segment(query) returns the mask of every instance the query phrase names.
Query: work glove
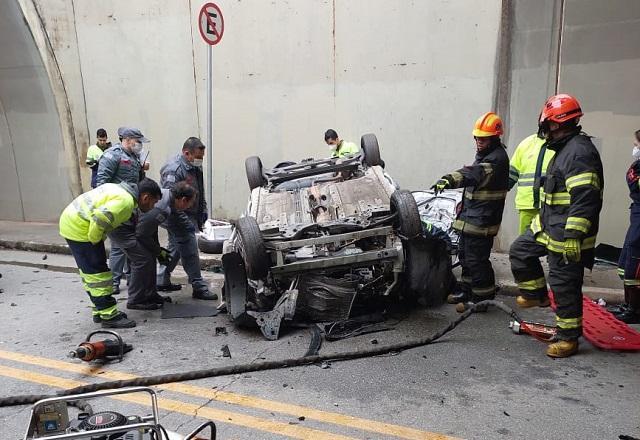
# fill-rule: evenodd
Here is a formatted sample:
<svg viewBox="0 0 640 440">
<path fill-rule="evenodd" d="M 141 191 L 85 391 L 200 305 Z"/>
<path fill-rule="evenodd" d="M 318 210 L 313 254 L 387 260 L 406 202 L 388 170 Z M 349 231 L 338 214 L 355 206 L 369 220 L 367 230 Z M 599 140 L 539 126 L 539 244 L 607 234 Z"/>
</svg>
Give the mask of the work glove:
<svg viewBox="0 0 640 440">
<path fill-rule="evenodd" d="M 164 248 L 161 248 L 161 250 L 157 257 L 157 261 L 162 265 L 167 266 L 171 260 L 171 255 L 168 249 Z"/>
<path fill-rule="evenodd" d="M 434 192 L 435 196 L 442 192 L 446 189 L 451 187 L 450 183 L 447 179 L 443 178 L 440 178 L 431 188 Z"/>
<path fill-rule="evenodd" d="M 580 239 L 576 238 L 569 238 L 565 240 L 564 245 L 563 257 L 566 263 L 573 262 L 579 262 L 581 259 L 581 243 Z"/>
</svg>

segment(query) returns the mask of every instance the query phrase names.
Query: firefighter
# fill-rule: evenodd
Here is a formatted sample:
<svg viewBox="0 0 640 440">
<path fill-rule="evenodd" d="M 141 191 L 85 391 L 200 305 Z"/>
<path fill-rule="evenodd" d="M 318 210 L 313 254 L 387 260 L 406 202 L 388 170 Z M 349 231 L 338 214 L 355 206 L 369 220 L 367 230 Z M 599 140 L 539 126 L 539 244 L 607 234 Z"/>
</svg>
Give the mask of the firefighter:
<svg viewBox="0 0 640 440">
<path fill-rule="evenodd" d="M 157 183 L 150 179 L 144 179 L 137 185 L 130 185 L 124 182 L 119 184 L 107 183 L 81 195 L 65 208 L 60 217 L 59 224 L 59 233 L 67 242 L 76 262 L 85 288 L 93 304 L 92 314 L 95 322 L 106 328 L 126 328 L 135 327 L 135 321 L 128 319 L 126 315 L 118 311 L 116 301 L 113 297 L 112 274 L 108 267 L 104 241 L 107 234 L 130 219 L 137 205 L 142 212 L 150 210 L 158 200 L 156 196 L 160 191 Z"/>
<path fill-rule="evenodd" d="M 131 184 L 137 184 L 144 176 L 144 167 L 140 160 L 139 156 L 143 149 L 143 144 L 150 142 L 137 128 L 121 127 L 117 130 L 120 142 L 107 150 L 100 159 L 97 174 L 96 185 L 99 186 L 105 183 L 116 183 L 125 182 Z M 109 265 L 113 274 L 113 288 L 114 294 L 119 294 L 121 279 L 125 270 L 126 256 L 120 247 L 112 244 L 109 259 Z"/>
<path fill-rule="evenodd" d="M 500 227 L 508 187 L 509 173 L 509 161 L 506 148 L 502 143 L 500 137 L 503 133 L 503 125 L 499 116 L 492 112 L 487 112 L 477 120 L 472 132 L 476 146 L 476 154 L 474 163 L 444 176 L 432 187 L 436 194 L 448 188 L 465 188 L 461 212 L 452 226 L 460 232 L 459 257 L 462 268 L 461 282 L 457 284 L 456 291 L 446 299 L 451 304 L 471 302 L 475 303 L 487 299 L 494 299 L 496 290 L 494 273 L 490 260 L 490 254 L 494 239 Z"/>
<path fill-rule="evenodd" d="M 547 347 L 547 355 L 551 357 L 568 357 L 578 352 L 578 339 L 582 332 L 582 286 L 584 269 L 593 267 L 595 242 L 598 229 L 604 184 L 603 169 L 600 156 L 589 136 L 581 132 L 579 121 L 583 113 L 579 103 L 572 95 L 560 94 L 549 98 L 544 105 L 539 121 L 540 133 L 547 140 L 546 148 L 556 153 L 549 164 L 542 188 L 540 213 L 532 222 L 531 227 L 512 244 L 510 251 L 511 270 L 520 290 L 517 303 L 521 308 L 549 306 L 545 276 L 539 258 L 546 255 L 549 263 L 549 283 L 555 298 L 556 307 L 557 341 Z"/>
<path fill-rule="evenodd" d="M 636 131 L 632 154 L 634 161 L 626 174 L 626 178 L 632 201 L 630 208 L 630 225 L 628 229 L 619 262 L 618 272 L 624 283 L 625 304 L 613 310 L 614 316 L 625 323 L 636 324 L 640 323 L 640 130 Z"/>
<path fill-rule="evenodd" d="M 331 156 L 333 158 L 341 158 L 358 154 L 360 150 L 355 143 L 346 141 L 340 139 L 337 133 L 334 129 L 328 129 L 325 133 L 324 137 L 325 141 L 330 148 L 332 153 Z"/>
<path fill-rule="evenodd" d="M 525 232 L 539 212 L 540 200 L 539 182 L 541 178 L 544 178 L 548 164 L 552 157 L 554 152 L 543 147 L 545 140 L 537 133 L 529 136 L 520 142 L 515 151 L 510 161 L 509 188 L 510 189 L 517 184 L 517 189 L 515 199 L 515 204 L 519 214 L 519 236 Z M 537 190 L 534 192 L 534 184 L 538 181 Z"/>
</svg>

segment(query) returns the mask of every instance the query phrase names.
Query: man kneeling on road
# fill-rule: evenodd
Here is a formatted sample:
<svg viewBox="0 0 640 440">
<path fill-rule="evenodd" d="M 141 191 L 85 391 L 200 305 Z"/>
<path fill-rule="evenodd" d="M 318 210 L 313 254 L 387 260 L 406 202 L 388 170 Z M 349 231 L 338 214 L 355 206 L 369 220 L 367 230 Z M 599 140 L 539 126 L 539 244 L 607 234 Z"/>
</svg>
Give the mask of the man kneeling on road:
<svg viewBox="0 0 640 440">
<path fill-rule="evenodd" d="M 204 300 L 217 300 L 218 296 L 210 291 L 201 274 L 198 247 L 195 233 L 196 229 L 201 230 L 207 219 L 207 208 L 204 189 L 202 166 L 203 159 L 205 152 L 205 146 L 198 137 L 189 137 L 183 145 L 182 153 L 167 162 L 161 169 L 161 187 L 172 190 L 178 182 L 186 182 L 197 190 L 192 207 L 182 212 L 171 213 L 167 221 L 167 228 L 169 236 L 169 248 L 171 255 L 170 262 L 166 265 L 160 265 L 157 276 L 157 290 L 162 291 L 174 291 L 182 289 L 180 285 L 171 283 L 170 276 L 179 260 L 188 276 L 188 280 L 192 287 L 192 294 L 193 298 Z"/>
<path fill-rule="evenodd" d="M 190 208 L 196 196 L 196 190 L 185 182 L 179 182 L 171 190 L 161 189 L 161 198 L 152 209 L 139 217 L 133 231 L 137 242 L 146 255 L 146 264 L 144 270 L 140 275 L 144 280 L 144 289 L 138 297 L 132 296 L 136 290 L 133 281 L 129 288 L 129 299 L 128 308 L 149 310 L 159 308 L 166 302 L 171 302 L 171 297 L 159 295 L 156 290 L 156 268 L 155 263 L 156 259 L 160 264 L 167 265 L 171 264 L 171 256 L 169 251 L 161 247 L 158 238 L 158 226 L 165 224 L 172 212 L 175 216 L 180 212 Z M 132 280 L 137 278 L 135 267 L 132 265 L 131 276 Z"/>
<path fill-rule="evenodd" d="M 113 297 L 112 275 L 107 265 L 107 258 L 104 243 L 107 234 L 130 219 L 137 205 L 142 212 L 150 210 L 158 200 L 156 195 L 160 192 L 157 183 L 150 179 L 145 178 L 136 185 L 107 183 L 81 195 L 65 208 L 60 217 L 59 224 L 59 232 L 66 240 L 77 264 L 84 287 L 92 301 L 94 322 L 99 323 L 106 328 L 126 328 L 135 327 L 135 321 L 128 319 L 126 314 L 118 311 L 116 301 Z"/>
</svg>

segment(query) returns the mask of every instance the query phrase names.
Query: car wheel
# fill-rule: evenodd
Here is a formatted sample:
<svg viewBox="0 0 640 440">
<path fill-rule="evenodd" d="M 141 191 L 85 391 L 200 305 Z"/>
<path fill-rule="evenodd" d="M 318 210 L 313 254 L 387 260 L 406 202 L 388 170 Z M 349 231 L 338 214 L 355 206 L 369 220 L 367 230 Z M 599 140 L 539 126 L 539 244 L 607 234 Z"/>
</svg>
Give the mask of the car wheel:
<svg viewBox="0 0 640 440">
<path fill-rule="evenodd" d="M 428 251 L 425 246 L 424 239 L 420 236 L 422 232 L 422 225 L 416 201 L 410 192 L 405 190 L 397 190 L 391 196 L 390 202 L 391 208 L 391 212 L 396 214 L 394 225 L 401 237 L 403 243 L 405 263 L 404 272 L 404 278 L 408 288 L 412 293 L 420 295 L 424 290 L 425 283 L 428 267 L 425 263 L 428 257 Z"/>
<path fill-rule="evenodd" d="M 207 240 L 206 238 L 199 236 L 197 240 L 199 250 L 204 253 L 211 254 L 222 254 L 223 245 L 225 240 Z"/>
<path fill-rule="evenodd" d="M 258 156 L 250 156 L 245 161 L 245 166 L 246 174 L 249 186 L 251 190 L 257 187 L 263 186 L 266 184 L 266 180 L 263 174 L 263 168 L 261 160 Z"/>
<path fill-rule="evenodd" d="M 411 192 L 404 190 L 396 190 L 391 194 L 390 202 L 391 212 L 396 214 L 395 223 L 396 228 L 404 238 L 409 239 L 414 237 L 422 233 L 422 225 L 420 216 L 416 201 Z"/>
<path fill-rule="evenodd" d="M 378 142 L 376 136 L 370 133 L 362 135 L 361 140 L 361 147 L 364 153 L 364 162 L 369 166 L 382 166 L 384 162 L 381 159 Z"/>
<path fill-rule="evenodd" d="M 239 234 L 240 242 L 240 249 L 244 260 L 247 276 L 251 279 L 263 279 L 268 273 L 270 262 L 258 224 L 254 217 L 246 216 L 239 219 L 236 226 Z"/>
</svg>

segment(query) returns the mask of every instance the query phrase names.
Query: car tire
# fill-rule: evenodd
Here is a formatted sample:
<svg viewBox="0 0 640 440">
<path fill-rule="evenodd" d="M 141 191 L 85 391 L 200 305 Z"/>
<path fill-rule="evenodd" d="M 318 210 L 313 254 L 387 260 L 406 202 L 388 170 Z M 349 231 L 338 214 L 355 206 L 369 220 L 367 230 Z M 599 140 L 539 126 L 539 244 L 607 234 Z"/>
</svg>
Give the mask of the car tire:
<svg viewBox="0 0 640 440">
<path fill-rule="evenodd" d="M 223 249 L 223 245 L 225 240 L 209 240 L 199 235 L 197 240 L 198 244 L 198 247 L 201 252 L 209 254 L 221 254 Z"/>
<path fill-rule="evenodd" d="M 247 275 L 251 279 L 261 279 L 266 277 L 268 273 L 270 264 L 270 260 L 265 247 L 263 238 L 257 222 L 255 218 L 250 216 L 246 216 L 239 219 L 236 225 L 241 243 L 240 248 L 243 258 Z"/>
<path fill-rule="evenodd" d="M 258 156 L 250 156 L 245 161 L 245 166 L 246 174 L 249 186 L 252 191 L 255 188 L 263 186 L 267 183 L 265 178 L 263 174 L 263 166 L 261 160 Z"/>
<path fill-rule="evenodd" d="M 408 190 L 396 190 L 391 194 L 390 202 L 391 212 L 396 214 L 394 224 L 401 235 L 406 239 L 412 238 L 422 233 L 422 226 L 420 214 L 414 197 Z"/>
<path fill-rule="evenodd" d="M 371 166 L 382 166 L 384 162 L 383 162 L 381 158 L 380 153 L 377 137 L 371 133 L 366 134 L 362 135 L 361 140 L 361 147 L 364 153 L 364 161 L 366 165 Z"/>
<path fill-rule="evenodd" d="M 405 263 L 404 272 L 404 278 L 409 291 L 415 295 L 421 295 L 424 290 L 428 267 L 425 263 L 428 257 L 428 251 L 425 246 L 424 239 L 420 236 L 422 232 L 422 225 L 416 201 L 411 192 L 404 190 L 396 190 L 391 196 L 390 202 L 391 208 L 391 212 L 396 214 L 394 225 L 402 240 L 403 246 Z"/>
</svg>

